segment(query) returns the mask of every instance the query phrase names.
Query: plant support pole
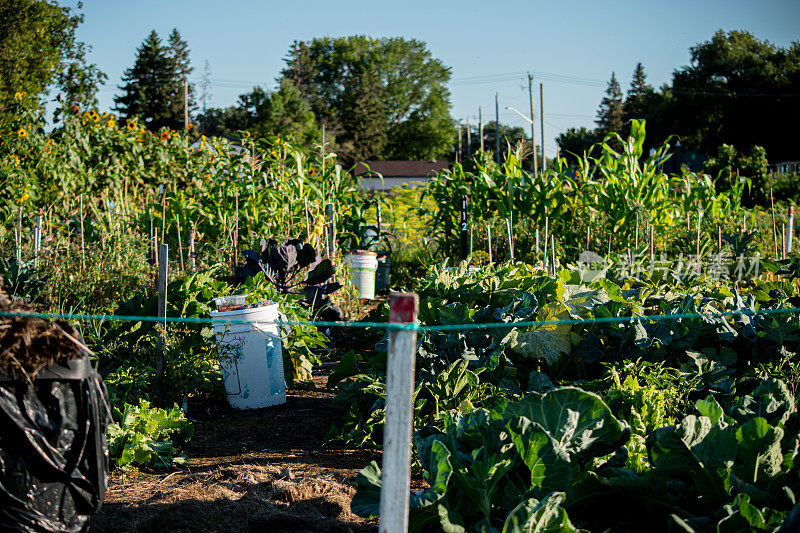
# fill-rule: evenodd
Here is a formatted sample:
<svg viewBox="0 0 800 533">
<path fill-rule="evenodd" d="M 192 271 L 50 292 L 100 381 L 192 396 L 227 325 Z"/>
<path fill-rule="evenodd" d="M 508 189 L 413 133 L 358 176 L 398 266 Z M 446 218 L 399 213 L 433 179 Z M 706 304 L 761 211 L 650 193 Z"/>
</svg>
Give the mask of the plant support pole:
<svg viewBox="0 0 800 533">
<path fill-rule="evenodd" d="M 194 224 L 192 224 L 189 234 L 189 255 L 190 265 L 192 272 L 196 272 L 195 235 L 195 231 Z"/>
<path fill-rule="evenodd" d="M 84 218 L 83 193 L 80 196 L 80 226 L 81 248 L 81 270 L 83 271 L 85 268 L 85 251 L 84 228 Z"/>
<path fill-rule="evenodd" d="M 463 261 L 469 258 L 469 232 L 467 206 L 467 199 L 466 195 L 460 195 L 460 237 L 461 259 Z"/>
<path fill-rule="evenodd" d="M 492 252 L 492 244 L 491 229 L 491 225 L 487 224 L 487 233 L 488 249 L 489 261 L 490 265 L 493 261 Z"/>
<path fill-rule="evenodd" d="M 793 231 L 793 208 L 794 207 L 790 206 L 788 211 L 787 224 L 787 230 L 786 253 L 792 253 Z"/>
<path fill-rule="evenodd" d="M 39 264 L 39 257 L 41 244 L 42 226 L 42 215 L 40 209 L 40 213 L 36 216 L 36 222 L 34 232 L 34 268 L 38 268 Z"/>
<path fill-rule="evenodd" d="M 181 238 L 180 223 L 179 215 L 176 213 L 176 225 L 178 248 L 180 261 L 180 265 L 181 271 L 185 271 L 185 267 L 183 253 Z"/>
<path fill-rule="evenodd" d="M 506 218 L 505 222 L 506 222 L 509 249 L 510 259 L 511 262 L 514 262 L 514 253 L 512 235 L 511 223 L 510 218 Z"/>
<path fill-rule="evenodd" d="M 168 266 L 168 245 L 161 243 L 158 254 L 159 258 L 158 278 L 157 282 L 158 296 L 158 317 L 164 319 L 163 323 L 157 325 L 158 336 L 156 352 L 157 356 L 156 381 L 156 396 L 158 406 L 163 406 L 163 382 L 165 371 L 165 341 L 164 337 L 166 326 L 167 288 Z"/>
<path fill-rule="evenodd" d="M 410 329 L 389 330 L 387 367 L 386 413 L 384 431 L 384 444 L 382 456 L 382 471 L 383 475 L 380 499 L 380 523 L 379 532 L 384 533 L 405 533 L 408 529 L 409 516 L 411 441 L 413 421 L 413 401 L 415 356 L 417 344 L 417 330 Z M 392 293 L 390 301 L 390 323 L 399 324 L 416 325 L 418 312 L 418 295 L 414 293 Z"/>
<path fill-rule="evenodd" d="M 543 267 L 545 271 L 547 271 L 548 265 L 548 256 L 547 251 L 549 228 L 549 217 L 545 217 L 545 224 L 543 245 Z"/>
<path fill-rule="evenodd" d="M 18 210 L 17 224 L 15 228 L 16 259 L 18 264 L 21 263 L 22 253 L 22 207 L 20 206 Z"/>
</svg>

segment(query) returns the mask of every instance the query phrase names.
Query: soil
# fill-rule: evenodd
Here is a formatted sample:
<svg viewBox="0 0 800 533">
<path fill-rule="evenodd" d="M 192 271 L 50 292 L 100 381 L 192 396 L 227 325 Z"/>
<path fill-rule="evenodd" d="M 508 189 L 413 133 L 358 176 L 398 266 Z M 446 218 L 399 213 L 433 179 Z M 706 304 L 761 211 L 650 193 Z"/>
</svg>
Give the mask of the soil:
<svg viewBox="0 0 800 533">
<path fill-rule="evenodd" d="M 257 410 L 237 411 L 223 405 L 189 405 L 188 417 L 194 422 L 195 434 L 185 451 L 189 461 L 185 469 L 163 473 L 138 470 L 112 472 L 103 508 L 90 520 L 90 531 L 103 532 L 319 532 L 377 532 L 377 519 L 363 519 L 350 512 L 350 502 L 355 492 L 357 473 L 372 460 L 381 461 L 378 450 L 355 450 L 324 444 L 324 437 L 331 424 L 342 416 L 332 404 L 335 393 L 324 388 L 333 362 L 329 362 L 314 370 L 314 390 L 288 390 L 286 404 Z M 415 491 L 423 486 L 420 478 L 411 482 Z"/>
</svg>

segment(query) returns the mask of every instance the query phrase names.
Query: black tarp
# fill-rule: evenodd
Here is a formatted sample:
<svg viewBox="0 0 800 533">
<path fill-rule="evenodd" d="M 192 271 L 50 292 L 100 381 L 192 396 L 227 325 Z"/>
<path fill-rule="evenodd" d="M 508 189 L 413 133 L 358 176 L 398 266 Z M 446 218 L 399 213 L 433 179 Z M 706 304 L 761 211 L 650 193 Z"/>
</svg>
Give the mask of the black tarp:
<svg viewBox="0 0 800 533">
<path fill-rule="evenodd" d="M 39 372 L 32 381 L 20 377 L 13 378 L 0 374 L 0 531 L 37 532 L 83 532 L 88 525 L 88 516 L 100 508 L 106 492 L 109 463 L 105 435 L 110 418 L 107 395 L 104 384 L 91 365 L 87 355 L 72 360 L 64 366 L 54 365 Z"/>
</svg>

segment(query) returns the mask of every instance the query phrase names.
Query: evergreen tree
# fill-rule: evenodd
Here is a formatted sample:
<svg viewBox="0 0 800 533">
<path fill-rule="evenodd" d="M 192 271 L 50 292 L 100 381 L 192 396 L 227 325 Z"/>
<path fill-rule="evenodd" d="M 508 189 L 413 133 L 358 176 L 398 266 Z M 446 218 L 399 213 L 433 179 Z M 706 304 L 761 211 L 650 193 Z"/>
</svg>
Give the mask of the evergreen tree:
<svg viewBox="0 0 800 533">
<path fill-rule="evenodd" d="M 211 77 L 210 64 L 208 60 L 205 61 L 204 69 L 201 86 L 201 91 L 200 98 L 202 105 L 203 113 L 207 113 L 207 105 L 212 95 L 211 82 Z"/>
<path fill-rule="evenodd" d="M 171 108 L 176 117 L 180 117 L 181 123 L 184 115 L 184 82 L 188 83 L 189 76 L 193 70 L 190 63 L 188 44 L 181 37 L 177 28 L 173 28 L 168 40 L 169 46 L 168 51 L 168 55 L 173 65 L 174 75 L 174 79 Z M 195 91 L 192 84 L 188 84 L 187 91 L 188 108 L 190 115 L 196 110 L 194 98 Z"/>
<path fill-rule="evenodd" d="M 148 127 L 155 129 L 166 127 L 177 129 L 183 129 L 183 81 L 191 70 L 188 60 L 188 49 L 175 30 L 171 36 L 169 45 L 164 46 L 154 29 L 137 50 L 137 56 L 133 66 L 125 71 L 123 78 L 122 94 L 115 97 L 115 109 L 125 118 L 140 117 Z"/>
<path fill-rule="evenodd" d="M 624 105 L 624 121 L 626 123 L 632 119 L 646 119 L 648 103 L 654 93 L 653 87 L 646 83 L 646 77 L 642 63 L 638 62 L 635 68 L 631 82 Z"/>
<path fill-rule="evenodd" d="M 602 136 L 612 132 L 621 133 L 624 124 L 623 101 L 622 91 L 613 71 L 606 92 L 606 96 L 602 99 L 595 122 L 598 126 L 597 131 Z"/>
</svg>

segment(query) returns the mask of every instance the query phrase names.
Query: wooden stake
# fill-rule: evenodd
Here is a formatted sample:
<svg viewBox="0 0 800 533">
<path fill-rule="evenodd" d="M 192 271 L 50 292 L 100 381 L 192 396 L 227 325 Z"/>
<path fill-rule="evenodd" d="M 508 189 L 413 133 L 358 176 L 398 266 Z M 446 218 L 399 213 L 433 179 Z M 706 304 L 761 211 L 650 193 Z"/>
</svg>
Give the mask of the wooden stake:
<svg viewBox="0 0 800 533">
<path fill-rule="evenodd" d="M 82 193 L 80 196 L 80 226 L 81 248 L 81 270 L 83 271 L 85 268 L 85 250 L 84 227 L 84 207 L 83 202 L 84 196 Z"/>
<path fill-rule="evenodd" d="M 335 214 L 334 205 L 330 202 L 326 207 L 329 228 L 328 233 L 330 256 L 335 258 Z"/>
<path fill-rule="evenodd" d="M 304 197 L 304 207 L 306 223 L 306 238 L 307 240 L 311 238 L 310 222 L 307 197 Z"/>
<path fill-rule="evenodd" d="M 382 485 L 380 497 L 380 533 L 399 533 L 407 531 L 409 519 L 411 440 L 413 421 L 413 401 L 415 356 L 417 345 L 417 329 L 390 329 L 388 343 L 386 408 L 382 460 Z M 418 307 L 418 296 L 414 293 L 392 293 L 390 301 L 390 323 L 412 325 L 417 323 Z"/>
<path fill-rule="evenodd" d="M 158 315 L 159 319 L 163 318 L 163 323 L 157 327 L 158 333 L 156 352 L 157 352 L 156 389 L 157 406 L 164 406 L 163 383 L 165 371 L 165 341 L 164 337 L 166 325 L 167 289 L 168 267 L 168 244 L 161 244 L 158 255 L 159 257 L 159 265 L 157 282 L 158 296 Z"/>
<path fill-rule="evenodd" d="M 554 236 L 551 235 L 551 244 L 552 266 L 552 274 L 556 276 L 556 266 L 557 266 L 556 262 L 555 249 L 554 240 Z"/>
<path fill-rule="evenodd" d="M 40 211 L 36 218 L 36 221 L 34 231 L 34 268 L 38 268 L 39 264 L 39 258 L 41 242 L 42 226 L 42 219 L 41 208 Z"/>
<path fill-rule="evenodd" d="M 609 232 L 608 239 L 608 248 L 607 257 L 610 257 L 611 252 L 612 238 L 612 234 L 613 233 Z"/>
<path fill-rule="evenodd" d="M 166 227 L 165 207 L 166 197 L 166 189 L 164 188 L 162 192 L 162 214 L 161 221 L 162 225 L 161 232 L 161 242 L 166 244 L 166 233 L 165 235 Z"/>
<path fill-rule="evenodd" d="M 233 253 L 232 268 L 234 279 L 236 274 L 236 265 L 238 258 L 238 241 L 239 233 L 238 235 L 239 225 L 239 195 L 237 190 L 235 197 L 235 218 L 234 223 L 233 246 Z"/>
<path fill-rule="evenodd" d="M 718 240 L 718 253 L 721 254 L 722 252 L 722 242 L 721 225 L 718 224 L 718 236 L 717 234 Z"/>
<path fill-rule="evenodd" d="M 537 261 L 540 253 L 540 239 L 539 228 L 537 227 L 535 231 L 535 237 L 536 255 Z"/>
<path fill-rule="evenodd" d="M 782 224 L 781 239 L 781 251 L 782 259 L 786 259 L 786 226 Z"/>
<path fill-rule="evenodd" d="M 634 248 L 638 249 L 639 235 L 639 215 L 638 210 L 636 214 L 635 231 L 635 239 Z"/>
<path fill-rule="evenodd" d="M 488 247 L 489 263 L 493 263 L 492 248 L 492 247 L 491 225 L 487 224 L 487 235 Z"/>
<path fill-rule="evenodd" d="M 588 251 L 590 248 L 590 237 L 591 233 L 590 226 L 587 226 L 586 243 L 586 250 Z"/>
<path fill-rule="evenodd" d="M 514 262 L 514 253 L 512 235 L 511 223 L 509 217 L 504 221 L 506 222 L 508 242 L 509 247 L 510 259 L 511 262 Z"/>
<path fill-rule="evenodd" d="M 654 256 L 654 228 L 651 224 L 649 227 L 650 232 L 649 239 L 650 257 L 652 263 Z"/>
<path fill-rule="evenodd" d="M 17 264 L 21 263 L 22 257 L 22 208 L 23 207 L 19 206 L 18 211 L 17 224 L 15 230 L 16 258 Z"/>
<path fill-rule="evenodd" d="M 545 217 L 544 244 L 544 257 L 543 266 L 546 272 L 548 268 L 548 262 L 547 247 L 549 236 L 549 217 Z"/>
<path fill-rule="evenodd" d="M 699 211 L 698 214 L 697 221 L 696 244 L 696 256 L 698 261 L 699 261 L 700 255 L 700 228 L 702 215 L 702 211 Z"/>
<path fill-rule="evenodd" d="M 184 260 L 182 246 L 181 238 L 180 223 L 179 215 L 176 213 L 176 223 L 177 237 L 181 271 L 185 270 Z"/>
<path fill-rule="evenodd" d="M 776 260 L 779 256 L 778 251 L 777 232 L 776 225 L 774 203 L 773 194 L 773 190 L 771 187 L 770 189 L 771 211 L 772 215 L 773 237 L 774 241 L 775 255 Z"/>
<path fill-rule="evenodd" d="M 195 231 L 194 224 L 191 225 L 189 236 L 189 256 L 191 269 L 192 273 L 196 271 L 196 264 L 195 241 Z"/>
</svg>

